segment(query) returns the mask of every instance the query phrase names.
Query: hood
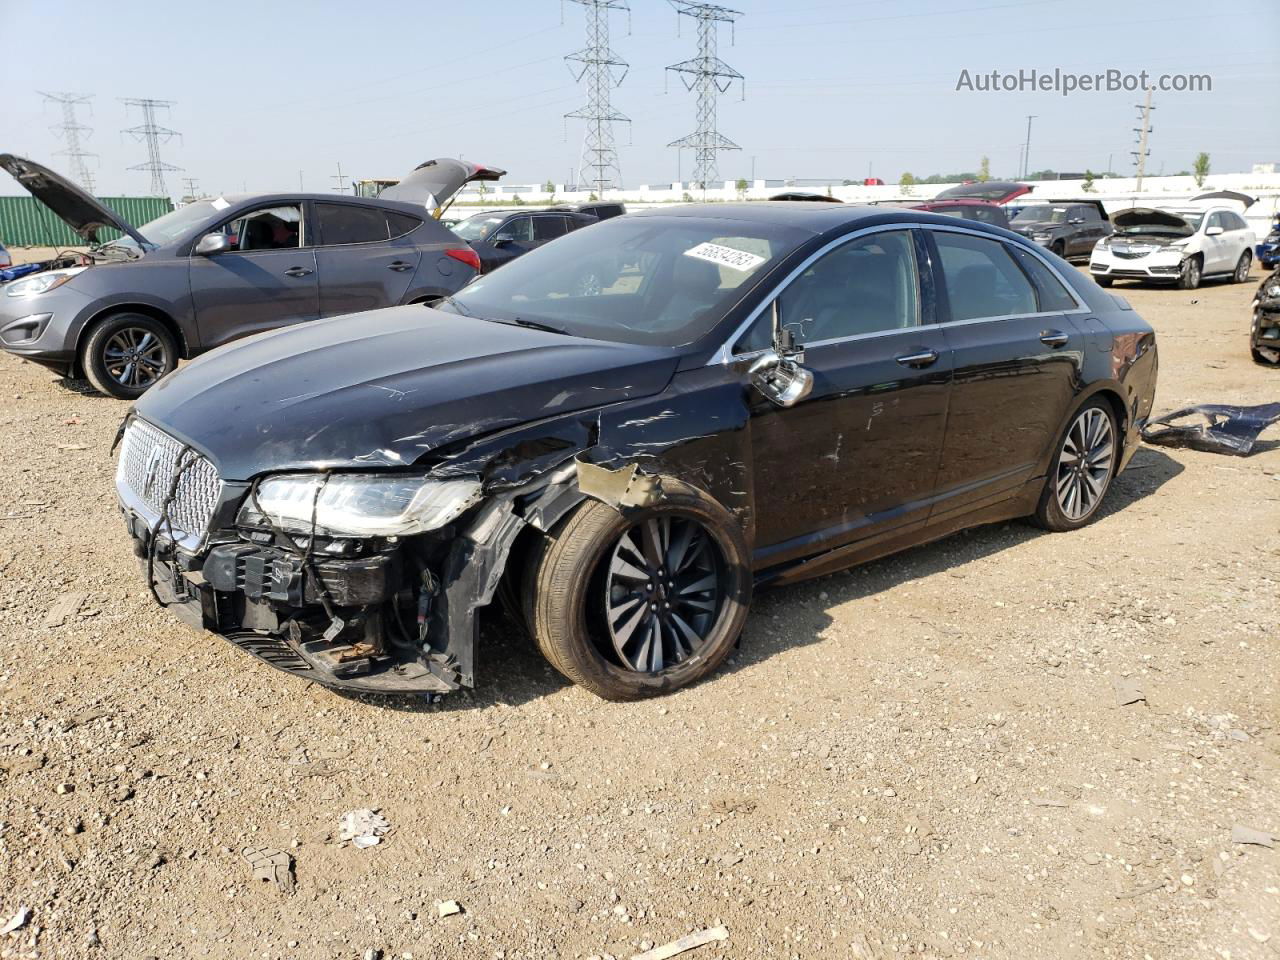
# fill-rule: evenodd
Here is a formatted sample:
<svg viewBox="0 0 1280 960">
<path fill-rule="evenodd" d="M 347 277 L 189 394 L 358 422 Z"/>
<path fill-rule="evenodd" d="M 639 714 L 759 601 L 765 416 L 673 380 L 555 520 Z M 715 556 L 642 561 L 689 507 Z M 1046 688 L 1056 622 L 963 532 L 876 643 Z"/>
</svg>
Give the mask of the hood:
<svg viewBox="0 0 1280 960">
<path fill-rule="evenodd" d="M 328 468 L 398 467 L 411 465 L 431 451 L 508 427 L 659 392 L 669 383 L 677 362 L 669 349 L 588 340 L 446 313 L 417 305 L 311 322 L 245 339 L 204 355 L 159 382 L 136 403 L 137 414 L 210 455 L 224 480 L 247 480 L 264 471 Z"/>
<path fill-rule="evenodd" d="M 379 198 L 417 204 L 434 212 L 437 216 L 461 188 L 471 181 L 495 181 L 506 175 L 506 171 L 501 169 L 450 158 L 439 158 L 422 163 L 400 182 L 383 190 Z"/>
<path fill-rule="evenodd" d="M 1170 211 L 1151 208 L 1134 207 L 1113 213 L 1111 220 L 1117 231 L 1123 232 L 1140 227 L 1158 228 L 1162 232 L 1172 233 L 1181 236 L 1192 236 L 1195 232 L 1191 224 L 1182 217 Z"/>
<path fill-rule="evenodd" d="M 105 227 L 114 228 L 134 239 L 141 247 L 146 245 L 144 238 L 118 215 L 70 181 L 40 164 L 14 155 L 0 153 L 0 166 L 88 243 L 96 244 L 98 231 Z"/>
</svg>

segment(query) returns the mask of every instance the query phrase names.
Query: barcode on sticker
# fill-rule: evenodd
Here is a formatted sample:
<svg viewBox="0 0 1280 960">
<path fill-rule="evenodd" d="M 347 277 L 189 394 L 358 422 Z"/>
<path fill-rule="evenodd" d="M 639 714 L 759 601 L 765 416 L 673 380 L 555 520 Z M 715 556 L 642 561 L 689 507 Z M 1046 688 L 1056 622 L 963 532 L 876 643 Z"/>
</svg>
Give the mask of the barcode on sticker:
<svg viewBox="0 0 1280 960">
<path fill-rule="evenodd" d="M 764 262 L 765 258 L 755 254 L 710 242 L 704 242 L 684 252 L 684 255 L 689 256 L 740 271 L 751 271 Z"/>
</svg>

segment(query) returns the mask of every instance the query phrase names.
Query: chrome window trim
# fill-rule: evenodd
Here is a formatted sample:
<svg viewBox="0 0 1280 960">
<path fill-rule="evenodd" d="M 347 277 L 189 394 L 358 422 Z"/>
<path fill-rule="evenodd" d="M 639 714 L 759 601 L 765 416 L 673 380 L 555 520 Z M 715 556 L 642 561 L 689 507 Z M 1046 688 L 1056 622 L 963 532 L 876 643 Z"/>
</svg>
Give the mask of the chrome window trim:
<svg viewBox="0 0 1280 960">
<path fill-rule="evenodd" d="M 1077 306 L 1073 309 L 1044 311 L 946 321 L 942 323 L 918 323 L 914 326 L 852 335 L 847 337 L 804 343 L 806 350 L 842 343 L 878 338 L 927 329 L 938 329 L 982 323 L 995 323 L 1012 319 L 1032 319 L 1084 314 L 1092 311 L 1081 300 L 1071 284 L 1056 267 L 1043 256 L 1039 247 L 1029 244 L 1025 246 L 1008 239 L 958 225 L 906 221 L 867 227 L 836 238 L 814 252 L 783 278 L 714 353 L 705 365 L 725 365 L 757 357 L 765 352 L 767 348 L 734 354 L 733 347 L 759 317 L 788 286 L 815 261 L 838 246 L 880 232 L 911 230 L 926 230 L 966 234 L 1021 249 L 1036 257 L 1063 286 Z M 918 278 L 923 265 L 917 261 L 916 265 Z"/>
</svg>

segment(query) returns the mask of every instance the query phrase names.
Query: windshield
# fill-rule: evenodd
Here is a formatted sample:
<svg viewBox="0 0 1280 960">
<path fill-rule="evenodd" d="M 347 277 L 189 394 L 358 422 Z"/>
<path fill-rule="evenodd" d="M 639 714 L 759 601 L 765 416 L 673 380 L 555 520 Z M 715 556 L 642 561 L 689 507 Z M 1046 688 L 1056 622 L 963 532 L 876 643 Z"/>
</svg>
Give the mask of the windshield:
<svg viewBox="0 0 1280 960">
<path fill-rule="evenodd" d="M 813 235 L 809 231 L 777 225 L 708 217 L 625 216 L 611 219 L 583 228 L 531 252 L 482 277 L 442 304 L 441 309 L 493 320 L 547 325 L 574 336 L 630 343 L 665 346 L 685 345 L 708 332 L 777 262 Z"/>
<path fill-rule="evenodd" d="M 151 244 L 161 246 L 177 240 L 201 223 L 211 219 L 215 209 L 212 201 L 202 200 L 185 205 L 147 223 L 137 228 L 137 232 Z M 137 244 L 132 238 L 125 236 L 106 245 L 111 246 L 137 248 Z"/>
<path fill-rule="evenodd" d="M 451 228 L 456 235 L 468 241 L 485 239 L 491 233 L 506 219 L 506 215 L 475 215 L 459 222 Z"/>
<path fill-rule="evenodd" d="M 1015 224 L 1028 223 L 1065 223 L 1067 219 L 1067 212 L 1065 207 L 1053 207 L 1047 206 L 1031 206 L 1023 208 L 1016 213 L 1010 222 Z"/>
</svg>

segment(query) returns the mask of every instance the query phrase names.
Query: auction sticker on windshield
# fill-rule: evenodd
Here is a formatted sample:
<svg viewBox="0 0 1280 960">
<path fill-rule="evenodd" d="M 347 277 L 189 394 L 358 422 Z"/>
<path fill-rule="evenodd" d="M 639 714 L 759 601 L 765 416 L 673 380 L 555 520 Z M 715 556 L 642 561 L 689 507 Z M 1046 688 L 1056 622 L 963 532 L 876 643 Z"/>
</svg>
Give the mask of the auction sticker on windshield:
<svg viewBox="0 0 1280 960">
<path fill-rule="evenodd" d="M 753 270 L 765 261 L 765 257 L 710 242 L 703 242 L 688 250 L 684 251 L 684 255 L 707 261 L 722 266 L 745 272 Z"/>
</svg>

